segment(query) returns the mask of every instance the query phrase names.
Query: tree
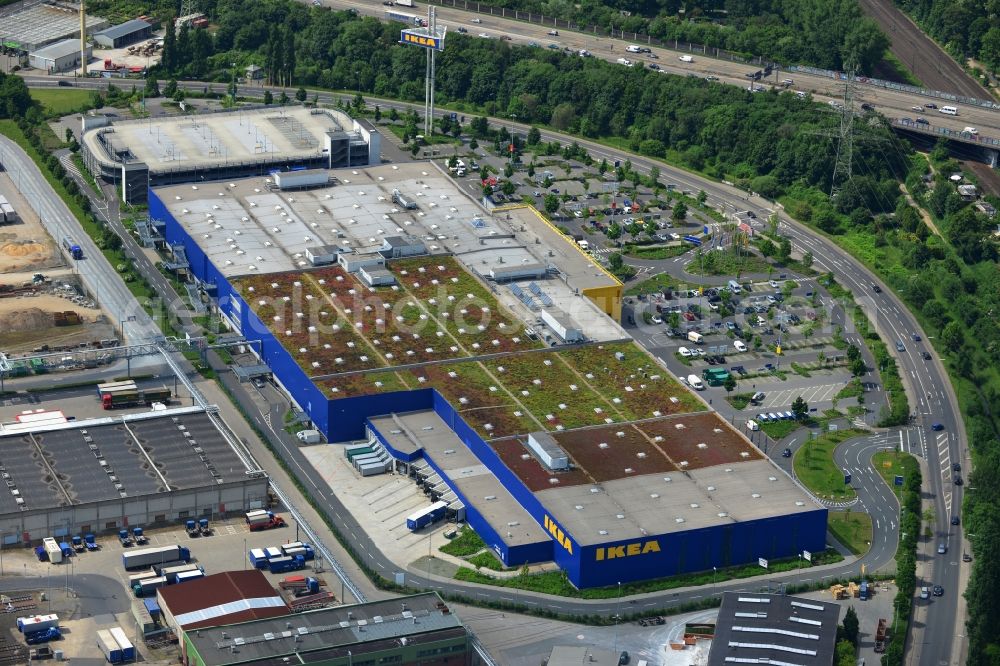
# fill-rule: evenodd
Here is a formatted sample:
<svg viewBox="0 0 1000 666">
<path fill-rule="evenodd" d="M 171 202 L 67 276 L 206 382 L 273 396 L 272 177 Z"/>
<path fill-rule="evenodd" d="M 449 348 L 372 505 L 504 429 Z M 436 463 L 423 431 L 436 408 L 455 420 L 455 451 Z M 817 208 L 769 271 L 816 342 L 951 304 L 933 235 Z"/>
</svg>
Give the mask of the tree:
<svg viewBox="0 0 1000 666">
<path fill-rule="evenodd" d="M 808 405 L 804 399 L 799 395 L 791 404 L 791 410 L 795 420 L 802 421 L 808 413 Z"/>
<path fill-rule="evenodd" d="M 726 376 L 723 385 L 728 395 L 730 393 L 737 387 L 737 382 L 734 376 L 731 373 Z"/>
<path fill-rule="evenodd" d="M 614 271 L 621 269 L 624 264 L 624 260 L 620 252 L 616 252 L 608 256 L 609 267 Z"/>
<path fill-rule="evenodd" d="M 608 227 L 605 234 L 608 239 L 613 241 L 617 240 L 621 237 L 622 233 L 622 228 L 618 222 L 612 222 Z"/>
<path fill-rule="evenodd" d="M 779 262 L 783 263 L 788 261 L 790 258 L 792 247 L 790 240 L 786 237 L 782 237 L 779 242 L 776 256 Z"/>
<path fill-rule="evenodd" d="M 708 195 L 706 191 L 700 190 L 697 196 L 698 203 L 703 205 L 706 203 Z"/>
<path fill-rule="evenodd" d="M 479 144 L 477 140 L 474 138 L 472 138 L 469 143 L 469 148 L 472 150 L 476 150 L 479 148 Z"/>
<path fill-rule="evenodd" d="M 765 238 L 758 243 L 758 249 L 763 257 L 768 258 L 774 257 L 778 249 L 775 245 L 769 238 Z"/>
<path fill-rule="evenodd" d="M 391 107 L 388 113 L 389 120 L 394 123 L 398 121 L 400 116 L 398 111 L 395 107 Z"/>
<path fill-rule="evenodd" d="M 166 27 L 160 66 L 167 74 L 172 73 L 177 64 L 176 59 L 176 32 L 174 28 L 175 22 L 175 16 L 169 13 L 164 24 Z M 172 93 L 166 96 L 172 96 Z"/>
<path fill-rule="evenodd" d="M 509 196 L 513 195 L 516 191 L 516 187 L 512 181 L 506 179 L 501 186 L 501 190 L 505 195 Z"/>
<path fill-rule="evenodd" d="M 145 81 L 144 92 L 144 97 L 155 98 L 161 95 L 158 82 L 155 76 L 148 76 Z"/>
<path fill-rule="evenodd" d="M 168 98 L 172 99 L 177 92 L 178 86 L 176 79 L 169 79 L 163 90 L 163 95 Z"/>
<path fill-rule="evenodd" d="M 282 90 L 280 94 L 278 99 L 279 105 L 283 105 L 287 104 L 290 100 L 286 92 L 287 91 Z"/>
<path fill-rule="evenodd" d="M 671 219 L 676 222 L 682 222 L 686 219 L 688 211 L 686 204 L 683 202 L 678 202 L 674 207 L 671 215 Z"/>
<path fill-rule="evenodd" d="M 945 326 L 941 333 L 941 342 L 949 349 L 956 352 L 961 348 L 964 343 L 964 332 L 962 326 L 959 322 L 953 321 Z"/>
<path fill-rule="evenodd" d="M 661 175 L 661 171 L 659 167 L 654 164 L 650 169 L 649 176 L 649 180 L 652 186 L 657 186 L 658 182 Z"/>
<path fill-rule="evenodd" d="M 856 662 L 856 648 L 852 643 L 846 640 L 837 642 L 835 650 L 834 666 L 853 666 Z M 896 662 L 887 662 L 890 663 L 898 663 Z"/>
<path fill-rule="evenodd" d="M 532 126 L 528 131 L 526 141 L 528 146 L 534 146 L 538 144 L 541 140 L 541 136 L 540 132 L 537 127 Z"/>
<path fill-rule="evenodd" d="M 556 213 L 559 210 L 561 203 L 558 197 L 553 194 L 546 194 L 544 198 L 544 208 L 546 212 L 550 217 Z"/>
<path fill-rule="evenodd" d="M 305 102 L 307 98 L 307 93 L 304 87 L 299 87 L 296 91 L 295 95 L 295 99 L 300 102 Z"/>
<path fill-rule="evenodd" d="M 656 222 L 652 220 L 650 220 L 645 223 L 644 227 L 644 231 L 651 237 L 655 234 L 658 228 Z"/>
<path fill-rule="evenodd" d="M 859 629 L 860 623 L 856 612 L 851 605 L 847 610 L 843 622 L 842 622 L 844 638 L 853 645 L 857 647 L 859 635 Z"/>
</svg>

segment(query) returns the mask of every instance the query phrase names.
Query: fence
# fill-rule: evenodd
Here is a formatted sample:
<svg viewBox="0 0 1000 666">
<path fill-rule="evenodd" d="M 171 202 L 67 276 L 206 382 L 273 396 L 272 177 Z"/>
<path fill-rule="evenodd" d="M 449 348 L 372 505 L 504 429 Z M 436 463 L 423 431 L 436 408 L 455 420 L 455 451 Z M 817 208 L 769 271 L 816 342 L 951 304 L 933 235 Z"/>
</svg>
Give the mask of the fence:
<svg viewBox="0 0 1000 666">
<path fill-rule="evenodd" d="M 927 134 L 936 135 L 969 143 L 992 148 L 1000 148 L 1000 139 L 970 133 L 931 125 L 927 123 L 920 123 L 907 119 L 900 119 L 898 118 L 893 120 L 893 125 L 909 130 Z"/>
</svg>

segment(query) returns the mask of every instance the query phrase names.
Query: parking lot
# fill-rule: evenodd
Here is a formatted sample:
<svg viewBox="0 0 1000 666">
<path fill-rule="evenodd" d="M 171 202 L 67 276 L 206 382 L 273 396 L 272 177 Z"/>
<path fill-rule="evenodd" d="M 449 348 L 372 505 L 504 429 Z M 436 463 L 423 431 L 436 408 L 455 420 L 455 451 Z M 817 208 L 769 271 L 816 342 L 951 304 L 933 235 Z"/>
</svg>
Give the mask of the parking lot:
<svg viewBox="0 0 1000 666">
<path fill-rule="evenodd" d="M 31 549 L 3 550 L 3 568 L 8 575 L 3 581 L 5 594 L 15 589 L 27 589 L 37 591 L 48 591 L 46 601 L 36 606 L 31 612 L 50 611 L 59 614 L 64 637 L 49 644 L 54 649 L 63 649 L 66 658 L 76 663 L 97 665 L 105 662 L 92 638 L 96 629 L 122 626 L 141 654 L 139 660 L 154 663 L 176 663 L 176 648 L 149 650 L 135 634 L 135 623 L 128 606 L 134 597 L 128 586 L 128 572 L 123 568 L 121 556 L 127 550 L 134 550 L 137 546 L 124 547 L 112 534 L 97 537 L 99 551 L 78 553 L 58 564 L 38 561 Z M 182 525 L 143 530 L 149 541 L 140 548 L 178 544 L 191 549 L 192 561 L 202 567 L 207 575 L 226 571 L 251 568 L 246 553 L 250 548 L 264 548 L 299 540 L 299 533 L 290 515 L 281 514 L 289 526 L 269 531 L 250 532 L 241 517 L 210 521 L 211 536 L 189 537 Z M 328 571 L 324 577 L 338 601 L 343 599 L 343 592 L 334 575 Z M 307 563 L 307 572 L 321 573 L 324 567 L 322 558 Z M 265 572 L 265 576 L 276 586 L 284 575 Z M 86 609 L 79 604 L 82 598 L 87 600 Z"/>
</svg>

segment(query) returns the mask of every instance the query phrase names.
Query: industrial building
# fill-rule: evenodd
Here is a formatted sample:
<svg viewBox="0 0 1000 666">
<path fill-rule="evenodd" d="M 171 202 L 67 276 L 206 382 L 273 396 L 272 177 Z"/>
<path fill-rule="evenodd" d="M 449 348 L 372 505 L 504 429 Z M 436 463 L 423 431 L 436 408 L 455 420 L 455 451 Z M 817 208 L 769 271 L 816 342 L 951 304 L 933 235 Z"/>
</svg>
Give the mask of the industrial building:
<svg viewBox="0 0 1000 666">
<path fill-rule="evenodd" d="M 196 407 L 75 420 L 46 417 L 6 426 L 0 439 L 0 466 L 7 484 L 0 496 L 0 533 L 3 545 L 29 544 L 45 537 L 111 531 L 132 525 L 157 525 L 200 516 L 220 517 L 260 507 L 267 497 L 267 477 L 258 470 L 252 470 L 234 438 L 222 429 L 216 417 Z"/>
<path fill-rule="evenodd" d="M 430 666 L 438 664 L 470 664 L 474 653 L 468 632 L 454 613 L 434 592 L 361 604 L 316 610 L 292 615 L 184 631 L 181 640 L 184 663 L 190 666 L 227 666 L 231 664 L 268 666 L 285 663 L 349 666 L 356 664 L 399 664 L 403 666 Z"/>
<path fill-rule="evenodd" d="M 82 143 L 84 161 L 92 174 L 120 186 L 123 198 L 130 202 L 144 202 L 148 186 L 259 176 L 306 169 L 366 166 L 380 162 L 381 136 L 366 120 L 355 120 L 337 110 L 261 106 L 187 116 L 118 121 L 100 114 L 84 117 Z"/>
<path fill-rule="evenodd" d="M 150 23 L 139 19 L 134 19 L 124 23 L 101 30 L 93 34 L 93 40 L 96 45 L 106 48 L 120 48 L 148 38 L 152 35 L 153 27 Z"/>
<path fill-rule="evenodd" d="M 258 568 L 240 571 L 229 571 L 206 576 L 198 580 L 198 594 L 193 594 L 185 586 L 175 585 L 158 588 L 156 592 L 157 604 L 161 611 L 163 624 L 179 636 L 186 631 L 286 616 L 292 611 Z"/>
<path fill-rule="evenodd" d="M 51 73 L 58 73 L 73 70 L 79 68 L 81 64 L 80 59 L 81 55 L 79 39 L 68 39 L 50 44 L 29 54 L 29 62 L 31 67 Z M 90 58 L 93 49 L 88 45 L 85 52 L 86 58 Z"/>
<path fill-rule="evenodd" d="M 331 442 L 365 441 L 420 484 L 458 520 L 468 521 L 506 566 L 554 560 L 577 587 L 602 586 L 785 557 L 825 549 L 826 510 L 684 387 L 619 327 L 621 285 L 530 208 L 495 211 L 490 216 L 431 165 L 393 165 L 329 173 L 329 185 L 285 193 L 270 178 L 158 188 L 150 191 L 150 216 L 162 226 L 165 239 L 233 330 L 260 344 L 255 350 L 281 386 Z"/>
<path fill-rule="evenodd" d="M 78 5 L 49 0 L 45 2 L 31 4 L 25 3 L 12 4 L 0 11 L 0 42 L 4 47 L 18 51 L 26 55 L 54 42 L 72 38 L 79 40 L 80 18 Z M 108 25 L 108 21 L 102 18 L 86 15 L 85 20 L 87 34 L 103 29 Z"/>
<path fill-rule="evenodd" d="M 831 666 L 834 662 L 836 639 L 841 607 L 837 604 L 774 594 L 757 594 L 737 592 L 724 592 L 708 660 L 708 666 L 723 666 L 734 663 L 793 664 L 804 666 Z"/>
</svg>

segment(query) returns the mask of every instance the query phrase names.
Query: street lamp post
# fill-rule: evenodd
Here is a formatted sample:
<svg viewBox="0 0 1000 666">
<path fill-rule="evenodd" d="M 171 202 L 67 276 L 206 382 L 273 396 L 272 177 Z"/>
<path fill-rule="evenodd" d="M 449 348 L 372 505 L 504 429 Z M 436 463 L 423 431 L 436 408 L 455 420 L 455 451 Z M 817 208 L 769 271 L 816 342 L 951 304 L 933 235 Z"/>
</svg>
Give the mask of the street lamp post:
<svg viewBox="0 0 1000 666">
<path fill-rule="evenodd" d="M 621 593 L 621 583 L 620 581 L 617 583 L 618 587 L 618 598 L 616 606 L 614 631 L 614 648 L 613 652 L 617 653 L 618 626 L 618 622 L 620 613 Z"/>
</svg>

